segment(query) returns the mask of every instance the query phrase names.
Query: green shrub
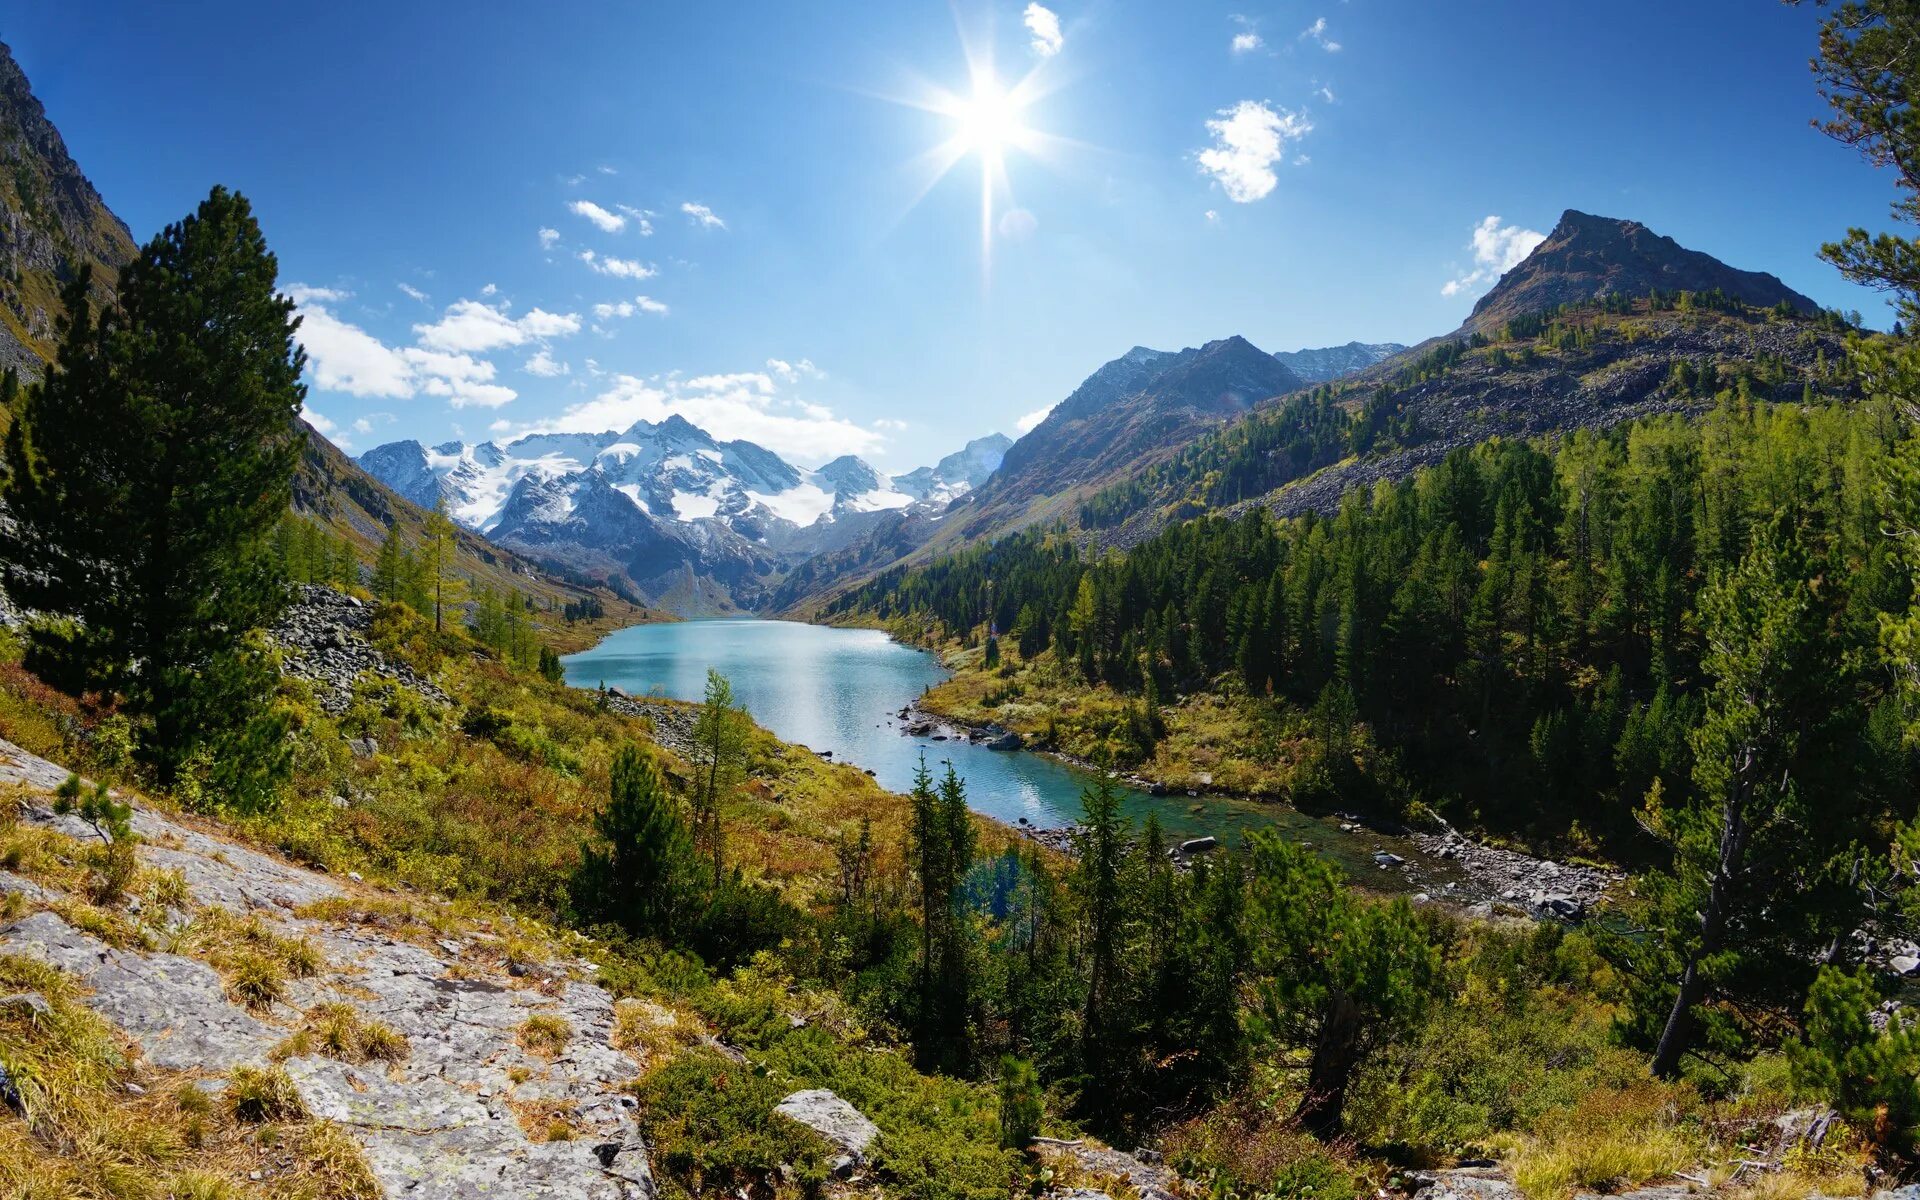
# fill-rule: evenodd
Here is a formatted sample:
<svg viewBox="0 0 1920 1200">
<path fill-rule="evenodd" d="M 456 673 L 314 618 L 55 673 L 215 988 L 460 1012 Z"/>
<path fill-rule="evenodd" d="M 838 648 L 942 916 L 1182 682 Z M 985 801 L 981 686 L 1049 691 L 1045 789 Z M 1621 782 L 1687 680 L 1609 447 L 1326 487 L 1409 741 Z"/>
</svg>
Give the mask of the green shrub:
<svg viewBox="0 0 1920 1200">
<path fill-rule="evenodd" d="M 827 1178 L 826 1146 L 819 1136 L 773 1111 L 789 1089 L 777 1086 L 768 1077 L 708 1049 L 695 1049 L 662 1067 L 646 1079 L 639 1092 L 640 1107 L 652 1141 L 653 1165 L 666 1181 L 686 1195 L 757 1194 L 776 1189 L 781 1167 L 790 1166 L 795 1184 L 808 1196 L 817 1193 Z"/>
</svg>

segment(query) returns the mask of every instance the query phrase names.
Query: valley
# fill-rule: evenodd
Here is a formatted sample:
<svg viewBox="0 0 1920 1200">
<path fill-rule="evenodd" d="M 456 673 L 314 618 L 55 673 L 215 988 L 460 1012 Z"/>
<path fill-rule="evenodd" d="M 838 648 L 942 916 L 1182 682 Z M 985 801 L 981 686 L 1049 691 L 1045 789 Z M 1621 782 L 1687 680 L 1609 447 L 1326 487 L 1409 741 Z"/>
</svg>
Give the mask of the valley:
<svg viewBox="0 0 1920 1200">
<path fill-rule="evenodd" d="M 1920 1185 L 1920 571 L 1920 9 L 1884 1 L 1689 15 L 1501 9 L 1502 26 L 1346 5 L 1320 16 L 1027 6 L 908 8 L 430 12 L 401 2 L 374 23 L 209 2 L 208 14 L 10 15 L 0 69 L 0 1197 L 54 1200 L 1914 1200 Z M 885 96 L 860 56 L 917 52 L 959 30 L 966 82 Z M 1894 233 L 1851 227 L 1862 198 L 1802 142 L 1895 179 Z M 1828 122 L 1808 131 L 1769 71 L 1809 55 Z M 336 77 L 322 112 L 314 86 L 264 48 L 310 52 Z M 923 121 L 945 137 L 881 171 Z"/>
</svg>

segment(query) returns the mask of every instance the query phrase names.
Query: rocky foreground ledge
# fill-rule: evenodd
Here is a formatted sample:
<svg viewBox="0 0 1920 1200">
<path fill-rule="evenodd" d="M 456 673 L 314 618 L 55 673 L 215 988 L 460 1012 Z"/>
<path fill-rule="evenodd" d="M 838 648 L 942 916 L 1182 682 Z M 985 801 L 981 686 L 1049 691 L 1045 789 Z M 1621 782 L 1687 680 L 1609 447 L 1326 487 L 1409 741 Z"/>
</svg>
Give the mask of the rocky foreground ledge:
<svg viewBox="0 0 1920 1200">
<path fill-rule="evenodd" d="M 26 913 L 0 931 L 0 952 L 38 958 L 75 977 L 89 992 L 84 1002 L 134 1040 L 149 1066 L 204 1077 L 206 1090 L 218 1091 L 233 1068 L 282 1061 L 307 1112 L 349 1131 L 386 1195 L 421 1199 L 538 1196 L 572 1200 L 651 1200 L 655 1188 L 627 1084 L 639 1075 L 645 1056 L 615 1048 L 616 1005 L 582 960 L 520 961 L 501 934 L 409 909 L 414 902 L 294 866 L 141 806 L 132 817 L 142 866 L 177 873 L 185 885 L 177 908 L 137 914 L 140 936 L 116 946 L 70 923 L 75 898 L 21 875 L 0 870 L 0 893 L 15 893 Z M 233 999 L 233 983 L 205 960 L 164 950 L 196 925 L 224 917 L 257 922 L 265 936 L 311 946 L 319 964 L 308 978 L 288 980 L 278 1000 L 249 1008 Z M 285 1054 L 296 1031 L 320 1005 L 340 1005 L 405 1037 L 404 1061 L 355 1065 L 312 1054 Z M 21 821 L 84 841 L 95 835 L 80 819 L 55 815 L 49 795 L 68 771 L 0 740 L 0 787 L 14 786 L 22 796 Z M 548 1120 L 564 1121 L 569 1137 L 550 1141 Z"/>
</svg>

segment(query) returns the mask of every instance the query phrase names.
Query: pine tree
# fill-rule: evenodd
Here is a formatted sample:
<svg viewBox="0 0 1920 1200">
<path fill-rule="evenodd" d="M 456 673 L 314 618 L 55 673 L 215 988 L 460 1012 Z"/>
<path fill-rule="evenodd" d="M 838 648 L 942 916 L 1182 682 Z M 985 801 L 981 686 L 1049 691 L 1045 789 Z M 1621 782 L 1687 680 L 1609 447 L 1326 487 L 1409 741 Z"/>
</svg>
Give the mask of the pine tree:
<svg viewBox="0 0 1920 1200">
<path fill-rule="evenodd" d="M 1909 225 L 1920 218 L 1920 116 L 1912 102 L 1920 66 L 1912 49 L 1920 37 L 1920 9 L 1910 0 L 1858 0 L 1838 5 L 1822 24 L 1814 70 L 1835 117 L 1822 127 L 1834 138 L 1859 150 L 1874 166 L 1894 166 L 1900 198 L 1891 206 L 1895 219 Z M 1909 325 L 1920 319 L 1920 239 L 1853 228 L 1841 242 L 1824 245 L 1821 254 L 1854 281 L 1894 292 L 1898 315 Z"/>
<path fill-rule="evenodd" d="M 0 540 L 9 595 L 41 613 L 76 619 L 82 632 L 68 636 L 47 625 L 33 635 L 39 652 L 63 662 L 90 687 L 119 692 L 144 725 L 141 751 L 161 786 L 173 786 L 197 753 L 208 761 L 207 779 L 230 803 L 262 802 L 287 766 L 283 730 L 267 709 L 277 676 L 254 636 L 280 613 L 287 595 L 273 552 L 273 533 L 291 503 L 291 484 L 301 445 L 295 422 L 304 396 L 291 302 L 276 293 L 276 265 L 245 198 L 217 187 L 192 216 L 167 227 L 121 275 L 117 303 L 94 319 L 87 301 L 90 280 L 84 267 L 66 290 L 59 352 L 44 381 L 22 395 L 6 444 L 6 498 L 14 523 Z"/>
<path fill-rule="evenodd" d="M 1253 835 L 1248 922 L 1262 1025 L 1284 1047 L 1308 1048 L 1307 1077 L 1297 1116 L 1303 1128 L 1323 1137 L 1340 1132 L 1350 1081 L 1374 1052 L 1408 1034 L 1435 995 L 1440 959 L 1404 897 L 1384 904 L 1357 895 L 1330 865 L 1312 852 L 1264 830 Z"/>
<path fill-rule="evenodd" d="M 688 833 L 651 757 L 630 743 L 617 751 L 610 770 L 608 803 L 593 819 L 598 840 L 584 847 L 574 889 L 575 905 L 585 912 L 612 920 L 639 936 L 652 936 L 673 942 L 683 931 L 677 927 L 687 912 L 699 871 Z"/>
<path fill-rule="evenodd" d="M 1803 553 L 1789 530 L 1778 520 L 1756 534 L 1746 558 L 1714 579 L 1700 599 L 1700 619 L 1708 641 L 1701 667 L 1714 680 L 1701 721 L 1691 734 L 1694 789 L 1650 810 L 1648 824 L 1671 850 L 1671 868 L 1645 879 L 1651 919 L 1642 945 L 1615 948 L 1639 981 L 1629 1030 L 1652 1048 L 1654 1072 L 1671 1078 L 1703 1044 L 1717 1051 L 1738 1048 L 1748 1033 L 1719 1000 L 1742 1002 L 1774 992 L 1775 1008 L 1803 993 L 1819 949 L 1858 922 L 1859 901 L 1844 880 L 1861 830 L 1853 788 L 1826 788 L 1817 753 L 1826 746 L 1833 721 L 1832 666 L 1816 659 L 1820 623 Z"/>
</svg>

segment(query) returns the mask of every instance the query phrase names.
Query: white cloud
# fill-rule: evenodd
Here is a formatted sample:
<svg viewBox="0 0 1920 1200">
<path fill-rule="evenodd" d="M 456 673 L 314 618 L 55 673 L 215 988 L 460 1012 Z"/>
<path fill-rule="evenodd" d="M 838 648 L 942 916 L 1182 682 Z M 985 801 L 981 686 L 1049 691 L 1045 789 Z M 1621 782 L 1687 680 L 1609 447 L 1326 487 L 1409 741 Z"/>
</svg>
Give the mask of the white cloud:
<svg viewBox="0 0 1920 1200">
<path fill-rule="evenodd" d="M 630 259 L 622 259 L 611 256 L 598 256 L 593 250 L 581 250 L 577 257 L 597 273 L 620 278 L 642 279 L 649 278 L 658 273 L 655 267 Z"/>
<path fill-rule="evenodd" d="M 516 320 L 502 310 L 475 300 L 462 299 L 449 306 L 437 322 L 413 326 L 421 346 L 435 350 L 476 353 L 523 344 L 531 340 L 570 335 L 579 332 L 581 322 L 577 314 L 555 314 L 536 308 Z"/>
<path fill-rule="evenodd" d="M 430 303 L 430 298 L 427 293 L 405 282 L 399 282 L 395 285 L 403 294 L 416 301 L 422 303 Z"/>
<path fill-rule="evenodd" d="M 1335 96 L 1329 85 L 1322 85 L 1314 94 L 1318 96 L 1325 102 L 1330 104 L 1335 102 Z"/>
<path fill-rule="evenodd" d="M 368 418 L 363 417 L 355 420 L 352 425 L 352 429 L 357 433 L 363 435 L 372 433 L 374 427 L 372 423 Z"/>
<path fill-rule="evenodd" d="M 481 296 L 490 297 L 496 295 L 499 289 L 496 284 L 490 282 L 481 287 Z"/>
<path fill-rule="evenodd" d="M 337 303 L 350 298 L 351 292 L 341 289 L 313 286 L 295 282 L 287 284 L 282 293 L 297 306 L 304 306 L 311 303 Z"/>
<path fill-rule="evenodd" d="M 1440 291 L 1443 296 L 1451 297 L 1495 280 L 1525 259 L 1546 238 L 1544 234 L 1515 225 L 1502 225 L 1500 216 L 1490 214 L 1475 227 L 1471 241 L 1475 264 L 1472 270 L 1447 282 Z"/>
<path fill-rule="evenodd" d="M 617 168 L 605 165 L 597 166 L 597 171 L 601 174 L 609 176 L 613 176 L 618 174 Z"/>
<path fill-rule="evenodd" d="M 792 362 L 776 358 L 769 358 L 766 363 L 769 372 L 783 382 L 792 383 L 802 378 L 824 379 L 827 375 L 809 359 L 805 358 Z"/>
<path fill-rule="evenodd" d="M 1216 144 L 1198 153 L 1200 168 L 1219 183 L 1231 201 L 1248 204 L 1268 196 L 1278 184 L 1273 167 L 1285 157 L 1288 143 L 1302 138 L 1314 128 L 1304 114 L 1273 108 L 1264 102 L 1243 100 L 1232 108 L 1222 110 L 1205 124 Z"/>
<path fill-rule="evenodd" d="M 652 236 L 654 232 L 651 220 L 655 213 L 623 204 L 615 205 L 624 214 L 634 222 L 637 232 L 642 236 Z"/>
<path fill-rule="evenodd" d="M 1037 232 L 1038 220 L 1032 212 L 1023 208 L 1010 208 L 1002 217 L 998 224 L 999 234 L 1016 240 L 1028 237 Z"/>
<path fill-rule="evenodd" d="M 666 304 L 645 295 L 639 295 L 632 301 L 596 304 L 592 310 L 595 317 L 602 321 L 614 318 L 627 318 L 637 314 L 658 315 L 663 316 L 668 314 L 669 308 Z"/>
<path fill-rule="evenodd" d="M 538 237 L 543 249 L 551 249 L 559 240 L 561 236 L 557 230 L 549 227 L 543 227 L 538 230 Z"/>
<path fill-rule="evenodd" d="M 1244 54 L 1258 50 L 1264 46 L 1263 40 L 1258 33 L 1249 30 L 1234 35 L 1230 44 L 1231 52 L 1235 54 Z"/>
<path fill-rule="evenodd" d="M 405 398 L 414 395 L 413 371 L 405 356 L 358 327 L 339 319 L 318 303 L 300 306 L 301 325 L 297 335 L 307 353 L 314 383 L 319 389 L 363 397 Z"/>
<path fill-rule="evenodd" d="M 541 377 L 553 378 L 570 374 L 570 366 L 565 362 L 555 360 L 547 349 L 541 348 L 523 364 L 522 369 L 525 373 Z"/>
<path fill-rule="evenodd" d="M 686 380 L 613 374 L 606 389 L 592 399 L 569 408 L 559 419 L 527 428 L 529 432 L 583 432 L 625 428 L 640 419 L 657 422 L 677 413 L 720 440 L 744 438 L 795 461 L 820 463 L 844 454 L 870 453 L 884 443 L 884 434 L 838 417 L 826 407 L 783 394 L 771 376 L 761 371 L 706 375 Z"/>
<path fill-rule="evenodd" d="M 1050 405 L 1025 414 L 1016 420 L 1015 425 L 1018 432 L 1023 435 L 1031 431 L 1041 423 L 1050 413 L 1054 406 Z"/>
<path fill-rule="evenodd" d="M 873 427 L 878 430 L 899 432 L 907 430 L 910 426 L 906 421 L 890 418 L 877 418 L 872 423 Z"/>
<path fill-rule="evenodd" d="M 331 437 L 337 430 L 337 426 L 322 414 L 302 404 L 301 416 L 309 425 L 322 434 Z"/>
<path fill-rule="evenodd" d="M 1051 58 L 1063 48 L 1064 38 L 1059 18 L 1056 13 L 1034 1 L 1028 4 L 1023 13 L 1024 24 L 1031 36 L 1030 47 L 1035 54 L 1043 58 Z"/>
<path fill-rule="evenodd" d="M 1220 220 L 1220 216 L 1217 210 L 1208 209 L 1203 215 L 1206 221 L 1211 224 L 1217 224 Z"/>
<path fill-rule="evenodd" d="M 726 229 L 726 224 L 709 206 L 694 202 L 683 202 L 680 207 L 681 211 L 689 217 L 696 226 L 707 229 Z"/>
<path fill-rule="evenodd" d="M 588 220 L 604 232 L 616 233 L 624 229 L 627 222 L 625 217 L 610 211 L 590 201 L 584 200 L 577 200 L 569 203 L 568 207 L 571 212 Z"/>
<path fill-rule="evenodd" d="M 1327 23 L 1325 17 L 1319 17 L 1299 35 L 1301 40 L 1311 39 L 1319 44 L 1325 52 L 1334 53 L 1340 51 L 1342 47 L 1340 43 L 1329 38 L 1326 33 Z"/>
</svg>

